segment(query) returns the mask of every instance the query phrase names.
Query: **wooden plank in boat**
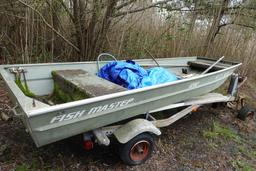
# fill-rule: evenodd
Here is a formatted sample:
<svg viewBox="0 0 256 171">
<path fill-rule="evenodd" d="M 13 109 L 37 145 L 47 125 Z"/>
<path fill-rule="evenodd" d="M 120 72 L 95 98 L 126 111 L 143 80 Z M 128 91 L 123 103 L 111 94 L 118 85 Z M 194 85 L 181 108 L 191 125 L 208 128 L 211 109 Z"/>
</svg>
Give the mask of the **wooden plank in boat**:
<svg viewBox="0 0 256 171">
<path fill-rule="evenodd" d="M 52 72 L 53 79 L 55 84 L 57 84 L 60 89 L 66 93 L 67 93 L 71 94 L 75 92 L 83 93 L 83 96 L 90 97 L 102 96 L 103 95 L 110 94 L 128 90 L 123 87 L 106 80 L 80 69 L 75 69 L 73 70 L 56 70 Z"/>
</svg>

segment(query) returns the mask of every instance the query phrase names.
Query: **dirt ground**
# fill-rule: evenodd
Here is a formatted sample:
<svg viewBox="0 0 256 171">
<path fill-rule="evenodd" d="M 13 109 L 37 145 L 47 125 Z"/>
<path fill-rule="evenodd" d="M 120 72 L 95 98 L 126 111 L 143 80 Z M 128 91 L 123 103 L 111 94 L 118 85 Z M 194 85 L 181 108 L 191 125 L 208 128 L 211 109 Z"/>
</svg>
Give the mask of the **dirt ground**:
<svg viewBox="0 0 256 171">
<path fill-rule="evenodd" d="M 180 120 L 174 124 L 166 128 L 162 129 L 162 135 L 156 139 L 156 146 L 153 156 L 143 165 L 131 167 L 123 164 L 116 153 L 116 146 L 106 147 L 97 146 L 91 151 L 84 151 L 76 137 L 72 138 L 39 148 L 36 148 L 30 136 L 26 133 L 23 125 L 18 118 L 12 117 L 10 121 L 6 121 L 0 120 L 0 171 L 11 170 L 25 171 L 26 170 L 90 170 L 94 171 L 103 170 L 190 170 L 256 170 L 256 125 L 253 119 L 241 121 L 236 118 L 237 111 L 223 107 L 213 108 L 210 106 L 204 106 L 198 111 Z M 256 106 L 256 83 L 249 80 L 242 93 L 247 97 L 250 105 Z M 0 82 L 0 99 L 1 105 L 0 107 L 2 111 L 7 107 L 5 104 L 11 105 L 2 82 Z"/>
</svg>

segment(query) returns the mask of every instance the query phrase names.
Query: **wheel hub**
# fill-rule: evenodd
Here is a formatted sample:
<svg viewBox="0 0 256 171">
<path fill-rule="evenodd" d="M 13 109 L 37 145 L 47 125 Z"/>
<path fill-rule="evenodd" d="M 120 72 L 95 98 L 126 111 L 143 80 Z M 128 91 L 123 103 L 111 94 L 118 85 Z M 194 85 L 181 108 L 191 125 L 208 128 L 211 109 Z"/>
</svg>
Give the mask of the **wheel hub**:
<svg viewBox="0 0 256 171">
<path fill-rule="evenodd" d="M 131 149 L 130 152 L 130 158 L 134 161 L 140 161 L 146 158 L 149 152 L 149 149 L 150 145 L 148 141 L 143 140 L 141 141 L 140 141 L 134 144 Z"/>
</svg>

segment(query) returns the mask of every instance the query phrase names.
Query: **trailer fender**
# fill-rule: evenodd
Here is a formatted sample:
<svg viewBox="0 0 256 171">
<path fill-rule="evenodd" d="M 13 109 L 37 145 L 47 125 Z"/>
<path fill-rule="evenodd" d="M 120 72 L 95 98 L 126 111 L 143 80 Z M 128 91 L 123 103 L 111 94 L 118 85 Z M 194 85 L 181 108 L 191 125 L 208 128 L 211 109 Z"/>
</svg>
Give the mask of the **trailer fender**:
<svg viewBox="0 0 256 171">
<path fill-rule="evenodd" d="M 152 133 L 156 135 L 161 135 L 161 131 L 156 127 L 149 121 L 144 119 L 136 119 L 129 122 L 117 129 L 114 133 L 115 136 L 119 142 L 123 144 L 126 143 L 133 138 L 138 135 L 142 133 L 147 132 Z"/>
</svg>

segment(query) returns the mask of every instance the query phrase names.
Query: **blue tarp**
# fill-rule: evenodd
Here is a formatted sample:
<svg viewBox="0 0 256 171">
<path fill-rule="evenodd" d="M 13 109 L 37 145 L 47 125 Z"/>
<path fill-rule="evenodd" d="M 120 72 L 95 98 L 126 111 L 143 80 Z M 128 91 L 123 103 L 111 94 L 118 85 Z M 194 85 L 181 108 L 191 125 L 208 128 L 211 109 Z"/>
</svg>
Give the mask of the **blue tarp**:
<svg viewBox="0 0 256 171">
<path fill-rule="evenodd" d="M 161 67 L 157 67 L 146 70 L 141 67 L 133 61 L 129 60 L 125 61 L 127 62 L 119 61 L 121 62 L 112 62 L 108 63 L 101 68 L 97 75 L 100 77 L 105 79 L 122 86 L 129 89 L 135 89 L 150 86 L 177 80 L 177 79 L 176 75 L 168 71 Z"/>
</svg>

